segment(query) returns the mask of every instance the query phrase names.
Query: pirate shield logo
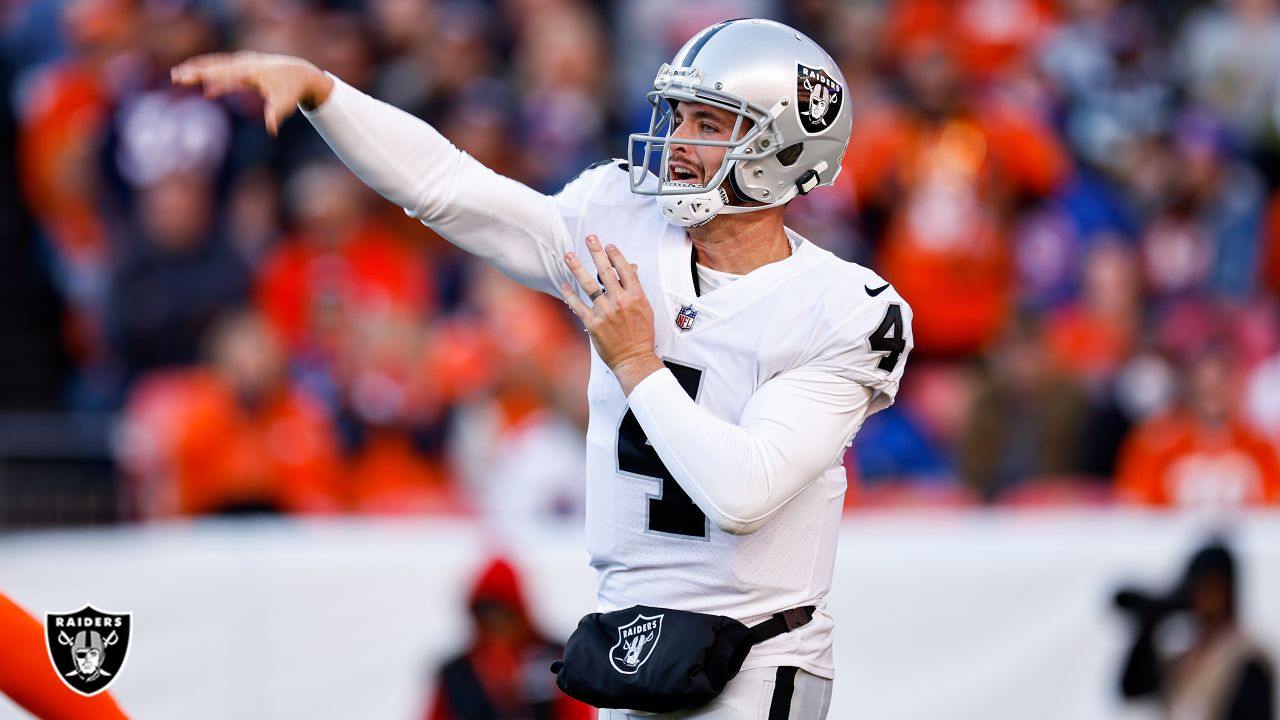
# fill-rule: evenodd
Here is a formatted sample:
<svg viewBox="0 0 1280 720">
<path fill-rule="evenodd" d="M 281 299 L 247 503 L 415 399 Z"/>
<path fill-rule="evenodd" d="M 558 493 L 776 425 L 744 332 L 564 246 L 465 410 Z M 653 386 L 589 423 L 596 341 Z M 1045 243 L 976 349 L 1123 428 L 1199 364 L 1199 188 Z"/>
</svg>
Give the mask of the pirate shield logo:
<svg viewBox="0 0 1280 720">
<path fill-rule="evenodd" d="M 650 657 L 660 638 L 663 619 L 664 615 L 648 616 L 638 614 L 636 618 L 626 625 L 618 628 L 619 640 L 610 650 L 610 660 L 615 670 L 623 674 L 634 674 Z"/>
<path fill-rule="evenodd" d="M 843 87 L 823 69 L 809 67 L 801 63 L 797 63 L 797 99 L 796 108 L 802 127 L 807 134 L 818 134 L 825 131 L 838 114 L 843 100 Z"/>
<path fill-rule="evenodd" d="M 46 645 L 54 668 L 61 679 L 73 690 L 81 695 L 92 696 L 108 688 L 118 675 L 126 660 L 131 632 L 132 613 L 109 613 L 87 606 L 78 611 L 67 613 L 46 613 Z"/>
</svg>

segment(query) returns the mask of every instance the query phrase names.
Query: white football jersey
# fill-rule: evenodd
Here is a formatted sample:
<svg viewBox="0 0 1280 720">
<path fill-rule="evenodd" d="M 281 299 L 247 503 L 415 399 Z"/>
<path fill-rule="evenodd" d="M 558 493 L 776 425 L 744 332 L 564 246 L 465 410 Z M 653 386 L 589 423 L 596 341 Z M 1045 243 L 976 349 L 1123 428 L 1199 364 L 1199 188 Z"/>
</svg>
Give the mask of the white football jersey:
<svg viewBox="0 0 1280 720">
<path fill-rule="evenodd" d="M 890 286 L 871 270 L 845 261 L 792 233 L 793 254 L 699 297 L 693 283 L 690 240 L 684 229 L 666 223 L 652 198 L 631 193 L 621 161 L 589 169 L 557 195 L 557 205 L 584 262 L 591 262 L 583 241 L 589 233 L 615 245 L 634 264 L 654 310 L 657 352 L 698 405 L 722 420 L 736 423 L 746 402 L 761 384 L 787 370 L 813 366 L 866 386 L 874 392 L 870 412 L 891 404 L 910 346 L 910 309 Z M 599 601 L 602 612 L 640 604 L 725 615 L 752 625 L 781 610 L 812 604 L 820 608 L 811 623 L 754 648 L 744 668 L 794 664 L 822 677 L 832 677 L 831 620 L 822 607 L 831 584 L 835 547 L 846 485 L 842 447 L 832 453 L 829 468 L 753 533 L 737 535 L 718 530 L 679 487 L 647 440 L 611 370 L 594 353 L 589 388 L 590 416 L 587 438 L 586 538 L 591 560 L 599 575 Z"/>
<path fill-rule="evenodd" d="M 636 386 L 629 401 L 606 364 L 594 356 L 589 383 L 590 416 L 587 437 L 586 537 L 592 563 L 598 572 L 600 609 L 608 611 L 641 604 L 723 615 L 753 625 L 784 609 L 816 604 L 818 611 L 811 623 L 754 647 L 744 668 L 794 665 L 821 677 L 832 678 L 831 619 L 825 612 L 845 485 L 842 456 L 865 415 L 891 404 L 911 345 L 910 308 L 881 277 L 790 234 L 794 253 L 698 296 L 693 283 L 692 243 L 684 229 L 667 224 L 652 197 L 632 194 L 625 164 L 618 160 L 591 167 L 553 199 L 494 173 L 460 152 L 428 125 L 335 79 L 334 90 L 319 108 L 303 111 L 342 160 L 370 186 L 451 241 L 528 286 L 556 295 L 559 282 L 574 284 L 562 257 L 570 249 L 590 264 L 584 238 L 590 233 L 618 246 L 637 270 L 655 315 L 657 350 L 675 377 L 656 372 Z"/>
</svg>

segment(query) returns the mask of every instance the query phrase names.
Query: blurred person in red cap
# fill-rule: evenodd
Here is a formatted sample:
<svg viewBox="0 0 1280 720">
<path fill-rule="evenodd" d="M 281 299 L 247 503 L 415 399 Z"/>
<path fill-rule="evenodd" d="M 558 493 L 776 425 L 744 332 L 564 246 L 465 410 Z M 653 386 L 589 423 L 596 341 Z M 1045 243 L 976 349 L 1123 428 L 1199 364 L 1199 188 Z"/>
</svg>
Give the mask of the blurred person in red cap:
<svg viewBox="0 0 1280 720">
<path fill-rule="evenodd" d="M 594 717 L 593 709 L 557 691 L 554 680 L 545 668 L 562 655 L 563 646 L 546 638 L 536 628 L 529 614 L 520 579 L 515 569 L 507 560 L 499 558 L 490 562 L 478 577 L 468 599 L 468 607 L 473 624 L 473 637 L 466 651 L 444 663 L 434 678 L 434 694 L 423 720 L 587 720 Z"/>
<path fill-rule="evenodd" d="M 58 677 L 58 672 L 50 659 L 45 631 L 40 622 L 25 611 L 0 591 L 0 636 L 4 643 L 4 650 L 0 654 L 0 691 L 39 720 L 125 720 L 126 716 L 109 691 L 86 697 L 74 691 Z"/>
<path fill-rule="evenodd" d="M 1238 380 L 1228 354 L 1210 349 L 1201 351 L 1186 367 L 1182 402 L 1172 410 L 1155 416 L 1133 429 L 1124 444 L 1118 464 L 1116 483 L 1122 499 L 1153 506 L 1199 509 L 1213 509 L 1280 504 L 1280 460 L 1274 447 L 1247 427 L 1237 416 Z"/>
</svg>

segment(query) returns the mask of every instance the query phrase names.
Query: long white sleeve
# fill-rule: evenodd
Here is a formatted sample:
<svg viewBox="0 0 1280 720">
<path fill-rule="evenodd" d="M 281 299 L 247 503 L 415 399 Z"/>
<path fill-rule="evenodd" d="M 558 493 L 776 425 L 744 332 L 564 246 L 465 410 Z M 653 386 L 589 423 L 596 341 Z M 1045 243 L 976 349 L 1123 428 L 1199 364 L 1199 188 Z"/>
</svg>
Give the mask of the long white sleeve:
<svg viewBox="0 0 1280 720">
<path fill-rule="evenodd" d="M 317 108 L 303 112 L 342 161 L 366 184 L 445 237 L 448 241 L 485 260 L 522 284 L 554 295 L 564 274 L 562 256 L 569 247 L 568 232 L 552 198 L 493 172 L 456 148 L 430 125 L 401 110 L 362 93 L 333 76 L 334 86 L 328 98 Z"/>
<path fill-rule="evenodd" d="M 774 512 L 806 488 L 836 462 L 866 415 L 874 391 L 854 382 L 820 370 L 800 368 L 782 374 L 761 386 L 749 399 L 737 424 L 719 420 L 694 402 L 667 368 L 652 374 L 635 387 L 627 401 L 653 447 L 680 486 L 719 529 L 736 534 L 753 533 Z"/>
</svg>

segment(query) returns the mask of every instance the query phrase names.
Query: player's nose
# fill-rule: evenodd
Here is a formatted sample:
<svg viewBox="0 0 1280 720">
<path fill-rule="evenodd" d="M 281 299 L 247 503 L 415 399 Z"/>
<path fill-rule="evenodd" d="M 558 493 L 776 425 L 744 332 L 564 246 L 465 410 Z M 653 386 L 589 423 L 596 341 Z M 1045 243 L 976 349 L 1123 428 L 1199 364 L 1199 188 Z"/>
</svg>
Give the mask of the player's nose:
<svg viewBox="0 0 1280 720">
<path fill-rule="evenodd" d="M 692 131 L 688 122 L 684 122 L 675 127 L 670 137 L 669 143 L 672 153 L 678 152 L 683 154 L 691 151 L 691 146 L 678 141 L 692 136 Z"/>
</svg>

